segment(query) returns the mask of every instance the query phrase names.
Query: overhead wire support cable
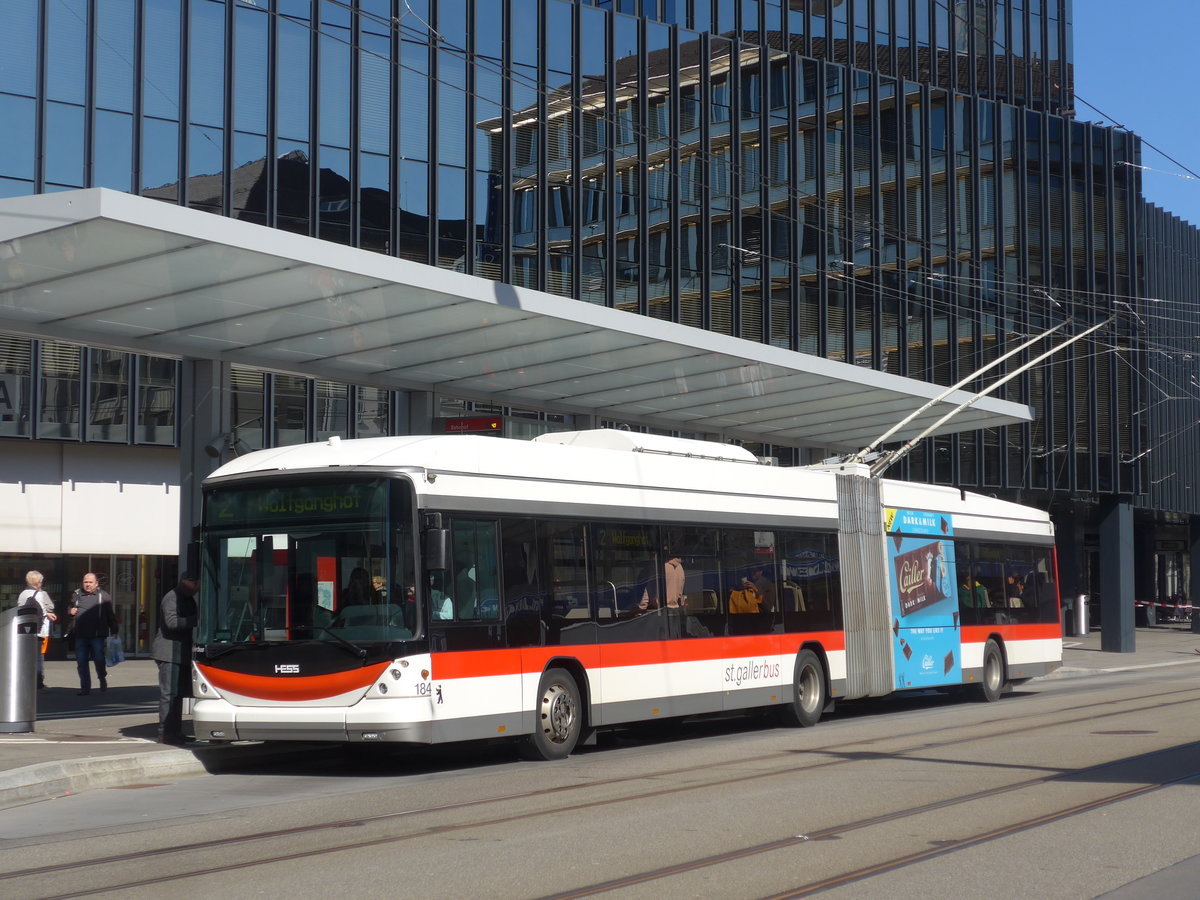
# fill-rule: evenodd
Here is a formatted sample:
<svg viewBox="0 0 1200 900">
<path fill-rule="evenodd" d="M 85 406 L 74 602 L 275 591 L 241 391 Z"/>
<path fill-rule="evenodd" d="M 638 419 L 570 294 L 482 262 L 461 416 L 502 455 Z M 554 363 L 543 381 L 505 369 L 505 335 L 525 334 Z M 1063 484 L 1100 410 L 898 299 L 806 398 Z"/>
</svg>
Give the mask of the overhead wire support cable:
<svg viewBox="0 0 1200 900">
<path fill-rule="evenodd" d="M 1005 361 L 1070 324 L 1074 319 L 1068 319 L 1054 327 L 1033 337 L 979 368 L 952 385 L 898 422 L 869 444 L 845 460 L 850 463 L 862 463 L 881 444 L 906 425 L 935 405 L 945 400 L 948 396 Z"/>
<path fill-rule="evenodd" d="M 1114 314 L 1101 322 L 1082 331 L 1056 346 L 1023 364 L 951 410 L 912 439 L 874 463 L 871 468 L 871 475 L 877 477 L 910 452 L 917 444 L 959 413 L 972 406 L 980 400 L 1020 374 L 1090 334 L 1110 324 L 1118 317 Z"/>
</svg>

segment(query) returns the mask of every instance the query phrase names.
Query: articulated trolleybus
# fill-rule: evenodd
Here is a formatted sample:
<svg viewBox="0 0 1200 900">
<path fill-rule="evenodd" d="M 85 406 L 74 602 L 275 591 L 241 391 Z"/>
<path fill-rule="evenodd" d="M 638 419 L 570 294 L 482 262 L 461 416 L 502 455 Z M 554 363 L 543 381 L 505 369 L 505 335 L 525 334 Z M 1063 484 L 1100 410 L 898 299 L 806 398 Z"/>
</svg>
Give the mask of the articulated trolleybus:
<svg viewBox="0 0 1200 900">
<path fill-rule="evenodd" d="M 427 743 L 512 737 L 534 758 L 562 758 L 600 729 L 625 723 L 773 706 L 793 724 L 814 725 L 836 700 L 939 687 L 995 701 L 1005 687 L 1058 668 L 1062 650 L 1052 526 L 1042 511 L 954 489 L 878 479 L 863 464 L 786 468 L 762 465 L 743 448 L 612 430 L 545 435 L 530 441 L 463 435 L 338 440 L 253 452 L 224 465 L 205 481 L 200 628 L 195 652 L 193 717 L 198 738 L 210 740 L 312 740 Z"/>
</svg>

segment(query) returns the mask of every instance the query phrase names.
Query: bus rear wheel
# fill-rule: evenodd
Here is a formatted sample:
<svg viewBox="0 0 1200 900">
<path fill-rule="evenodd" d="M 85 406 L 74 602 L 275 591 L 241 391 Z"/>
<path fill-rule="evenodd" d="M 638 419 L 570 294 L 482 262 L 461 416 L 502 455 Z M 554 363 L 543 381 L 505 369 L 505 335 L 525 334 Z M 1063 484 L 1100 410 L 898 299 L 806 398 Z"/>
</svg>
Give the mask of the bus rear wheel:
<svg viewBox="0 0 1200 900">
<path fill-rule="evenodd" d="M 580 737 L 583 723 L 583 710 L 577 683 L 570 673 L 562 669 L 555 668 L 545 671 L 539 684 L 537 716 L 534 732 L 523 740 L 521 750 L 525 758 L 535 760 L 556 760 L 566 758 L 574 749 Z"/>
<path fill-rule="evenodd" d="M 817 655 L 810 650 L 801 650 L 796 659 L 794 675 L 793 699 L 782 708 L 784 721 L 791 726 L 812 727 L 818 723 L 824 710 L 827 699 L 825 675 L 824 669 Z"/>
<path fill-rule="evenodd" d="M 1004 687 L 1004 668 L 1003 659 L 999 648 L 994 639 L 989 639 L 984 648 L 982 672 L 980 682 L 972 686 L 975 699 L 982 702 L 995 702 L 1000 698 Z"/>
</svg>

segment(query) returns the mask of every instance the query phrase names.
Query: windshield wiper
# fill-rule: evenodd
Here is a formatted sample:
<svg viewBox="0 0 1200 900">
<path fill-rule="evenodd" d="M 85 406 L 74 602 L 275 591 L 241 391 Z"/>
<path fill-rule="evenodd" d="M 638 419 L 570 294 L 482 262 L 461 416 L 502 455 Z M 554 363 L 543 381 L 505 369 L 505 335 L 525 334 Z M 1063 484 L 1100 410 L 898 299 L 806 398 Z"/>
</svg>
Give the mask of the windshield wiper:
<svg viewBox="0 0 1200 900">
<path fill-rule="evenodd" d="M 325 626 L 313 626 L 314 630 L 318 630 L 327 634 L 334 639 L 334 641 L 361 660 L 365 662 L 367 655 L 367 650 L 357 645 L 338 634 L 330 628 Z"/>
</svg>

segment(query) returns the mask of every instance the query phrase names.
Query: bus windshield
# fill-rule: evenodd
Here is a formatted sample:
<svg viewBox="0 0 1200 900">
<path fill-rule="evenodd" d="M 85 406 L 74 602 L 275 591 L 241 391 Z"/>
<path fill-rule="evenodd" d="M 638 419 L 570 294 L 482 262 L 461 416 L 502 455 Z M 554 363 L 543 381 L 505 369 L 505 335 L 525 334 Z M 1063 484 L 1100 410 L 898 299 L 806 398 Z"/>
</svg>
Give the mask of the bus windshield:
<svg viewBox="0 0 1200 900">
<path fill-rule="evenodd" d="M 200 644 L 250 642 L 330 641 L 357 653 L 363 644 L 411 639 L 417 630 L 415 560 L 410 487 L 406 481 L 375 479 L 312 481 L 311 475 L 304 482 L 274 476 L 270 482 L 214 488 L 207 492 L 202 547 L 201 611 L 198 638 Z"/>
</svg>

